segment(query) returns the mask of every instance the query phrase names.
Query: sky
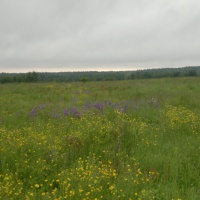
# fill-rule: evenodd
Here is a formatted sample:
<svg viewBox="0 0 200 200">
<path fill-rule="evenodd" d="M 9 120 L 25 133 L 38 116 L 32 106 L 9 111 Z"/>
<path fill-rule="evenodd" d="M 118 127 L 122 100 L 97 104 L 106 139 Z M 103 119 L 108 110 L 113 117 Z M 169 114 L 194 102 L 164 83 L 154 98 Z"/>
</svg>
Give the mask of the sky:
<svg viewBox="0 0 200 200">
<path fill-rule="evenodd" d="M 48 72 L 67 71 L 118 71 L 154 68 L 196 66 L 200 66 L 200 11 L 200 0 L 83 0 L 0 0 L 0 72 L 13 72 L 44 71 Z"/>
</svg>

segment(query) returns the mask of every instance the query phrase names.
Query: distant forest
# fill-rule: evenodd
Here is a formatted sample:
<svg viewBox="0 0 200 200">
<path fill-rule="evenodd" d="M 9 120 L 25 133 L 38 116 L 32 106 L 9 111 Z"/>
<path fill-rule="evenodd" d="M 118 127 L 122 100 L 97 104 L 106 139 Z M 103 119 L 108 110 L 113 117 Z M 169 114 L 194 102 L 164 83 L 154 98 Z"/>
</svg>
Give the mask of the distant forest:
<svg viewBox="0 0 200 200">
<path fill-rule="evenodd" d="M 72 72 L 39 72 L 17 73 L 0 73 L 0 83 L 4 83 L 27 82 L 77 82 L 100 81 L 110 81 L 119 80 L 142 79 L 159 78 L 170 77 L 179 77 L 200 76 L 200 66 L 188 66 L 190 67 L 176 68 L 169 68 L 149 69 L 133 71 L 116 71 L 102 72 L 94 71 Z"/>
</svg>

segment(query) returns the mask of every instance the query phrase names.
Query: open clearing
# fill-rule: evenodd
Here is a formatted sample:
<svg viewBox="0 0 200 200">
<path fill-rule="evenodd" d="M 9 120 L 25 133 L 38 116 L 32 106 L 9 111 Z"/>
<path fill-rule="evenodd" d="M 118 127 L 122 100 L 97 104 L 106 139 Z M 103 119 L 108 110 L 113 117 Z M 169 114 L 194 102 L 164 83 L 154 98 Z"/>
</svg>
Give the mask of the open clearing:
<svg viewBox="0 0 200 200">
<path fill-rule="evenodd" d="M 41 200 L 52 199 L 56 200 L 61 199 L 102 199 L 149 200 L 153 199 L 162 200 L 199 200 L 200 196 L 200 111 L 200 78 L 171 78 L 167 79 L 157 79 L 141 80 L 76 83 L 38 83 L 0 84 L 0 199 Z"/>
</svg>

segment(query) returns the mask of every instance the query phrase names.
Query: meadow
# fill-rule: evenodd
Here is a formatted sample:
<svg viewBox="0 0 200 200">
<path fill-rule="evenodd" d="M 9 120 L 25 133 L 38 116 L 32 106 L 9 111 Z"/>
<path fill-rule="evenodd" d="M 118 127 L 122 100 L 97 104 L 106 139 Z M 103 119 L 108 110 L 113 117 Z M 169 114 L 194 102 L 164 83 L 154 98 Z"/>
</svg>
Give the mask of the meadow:
<svg viewBox="0 0 200 200">
<path fill-rule="evenodd" d="M 101 199 L 110 200 L 120 199 L 125 200 L 200 200 L 200 194 L 200 87 L 200 78 L 195 77 L 191 78 L 171 78 L 121 81 L 62 83 L 34 83 L 0 84 L 0 200 L 44 200 L 48 199 L 59 200 L 63 199 L 88 200 L 97 200 Z"/>
</svg>

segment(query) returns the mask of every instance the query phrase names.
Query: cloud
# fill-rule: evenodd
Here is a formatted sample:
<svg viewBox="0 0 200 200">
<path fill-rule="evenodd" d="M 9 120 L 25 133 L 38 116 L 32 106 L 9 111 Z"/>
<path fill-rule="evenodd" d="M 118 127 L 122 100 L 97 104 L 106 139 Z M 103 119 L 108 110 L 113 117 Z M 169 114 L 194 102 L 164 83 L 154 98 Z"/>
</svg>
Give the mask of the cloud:
<svg viewBox="0 0 200 200">
<path fill-rule="evenodd" d="M 104 69 L 107 67 L 113 69 L 117 67 L 133 67 L 150 67 L 198 65 L 200 61 L 198 53 L 200 50 L 200 40 L 198 39 L 200 32 L 200 15 L 199 10 L 200 2 L 196 0 L 184 0 L 180 1 L 164 0 L 154 0 L 150 1 L 146 0 L 84 0 L 80 1 L 66 0 L 21 0 L 17 1 L 11 0 L 1 0 L 0 5 L 0 67 L 1 71 L 23 68 L 29 70 L 35 70 L 34 67 L 49 69 L 72 69 L 76 70 L 81 69 Z"/>
</svg>

